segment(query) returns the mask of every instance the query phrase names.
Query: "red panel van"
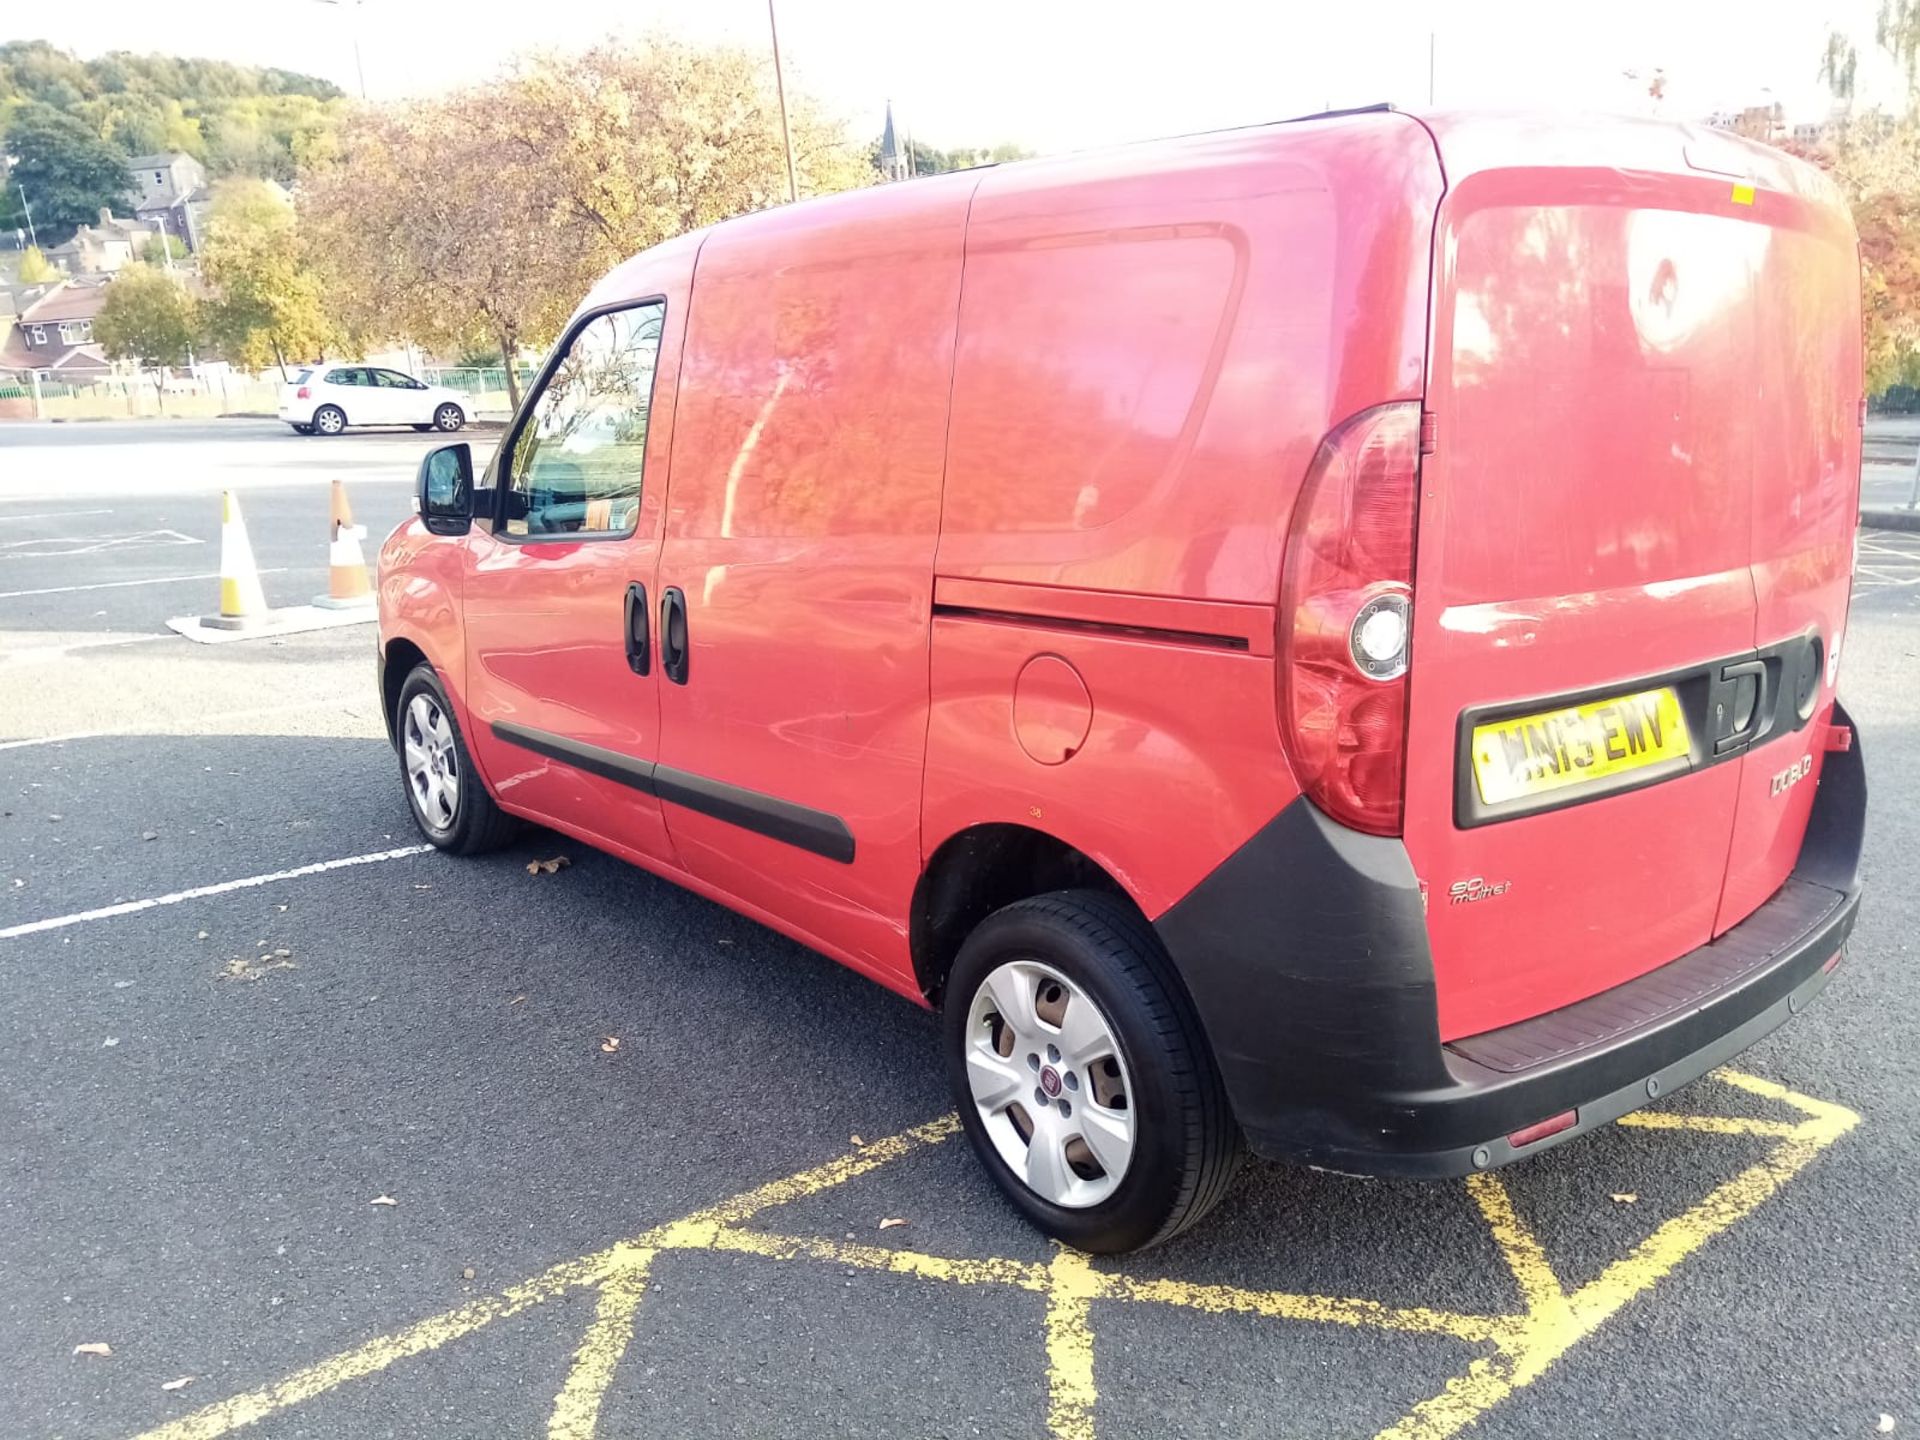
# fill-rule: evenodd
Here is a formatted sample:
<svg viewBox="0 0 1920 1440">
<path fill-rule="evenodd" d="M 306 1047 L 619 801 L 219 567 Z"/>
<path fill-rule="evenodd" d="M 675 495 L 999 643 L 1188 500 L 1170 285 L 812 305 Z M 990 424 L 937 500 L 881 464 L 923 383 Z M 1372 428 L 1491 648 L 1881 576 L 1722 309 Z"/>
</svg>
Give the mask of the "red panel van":
<svg viewBox="0 0 1920 1440">
<path fill-rule="evenodd" d="M 1360 1174 L 1461 1175 L 1543 1151 L 1689 1082 L 1780 1024 L 1826 983 L 1855 921 L 1865 790 L 1859 743 L 1836 695 L 1858 502 L 1862 376 L 1856 239 L 1839 196 L 1816 172 L 1769 148 L 1672 124 L 1410 115 L 1379 109 L 918 180 L 762 212 L 675 239 L 617 267 L 575 314 L 483 474 L 458 444 L 423 463 L 418 514 L 386 540 L 379 568 L 381 691 L 415 818 L 434 845 L 470 854 L 534 820 L 614 853 L 814 946 L 944 1016 L 946 1062 L 966 1132 L 1000 1187 L 1043 1230 L 1091 1251 L 1146 1246 L 1191 1224 L 1220 1197 L 1242 1149 Z"/>
</svg>

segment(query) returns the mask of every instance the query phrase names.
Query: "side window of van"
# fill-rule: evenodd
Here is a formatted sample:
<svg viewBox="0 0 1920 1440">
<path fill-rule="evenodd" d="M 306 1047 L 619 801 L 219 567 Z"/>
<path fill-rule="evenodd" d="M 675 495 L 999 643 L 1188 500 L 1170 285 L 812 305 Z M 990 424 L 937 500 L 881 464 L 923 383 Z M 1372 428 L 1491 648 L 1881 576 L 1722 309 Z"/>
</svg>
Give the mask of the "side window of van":
<svg viewBox="0 0 1920 1440">
<path fill-rule="evenodd" d="M 533 537 L 582 534 L 630 534 L 637 524 L 651 399 L 665 305 L 655 302 L 598 316 L 578 330 L 516 437 L 506 471 L 505 530 L 510 535 Z"/>
</svg>

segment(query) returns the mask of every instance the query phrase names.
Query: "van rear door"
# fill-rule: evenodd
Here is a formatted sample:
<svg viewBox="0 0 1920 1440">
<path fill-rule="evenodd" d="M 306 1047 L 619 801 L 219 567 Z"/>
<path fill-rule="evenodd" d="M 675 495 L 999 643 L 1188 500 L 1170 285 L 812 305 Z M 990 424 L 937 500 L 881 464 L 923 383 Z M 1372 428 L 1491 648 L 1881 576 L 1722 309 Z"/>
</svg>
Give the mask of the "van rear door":
<svg viewBox="0 0 1920 1440">
<path fill-rule="evenodd" d="M 1755 583 L 1770 584 L 1768 626 L 1831 623 L 1837 589 L 1824 528 L 1810 563 L 1776 509 L 1798 493 L 1785 477 L 1826 456 L 1828 401 L 1786 397 L 1805 366 L 1833 363 L 1825 321 L 1809 321 L 1821 344 L 1796 348 L 1798 292 L 1773 300 L 1784 197 L 1688 165 L 1689 131 L 1624 123 L 1547 134 L 1490 121 L 1434 125 L 1451 185 L 1438 222 L 1428 395 L 1435 446 L 1422 465 L 1404 835 L 1425 885 L 1443 1038 L 1468 1036 L 1580 1000 L 1668 962 L 1715 935 L 1735 837 L 1759 884 L 1790 861 L 1806 819 L 1745 813 L 1747 745 L 1767 696 L 1754 663 L 1762 614 Z M 1825 260 L 1794 263 L 1790 276 L 1825 270 Z M 1794 454 L 1761 453 L 1799 436 Z"/>
</svg>

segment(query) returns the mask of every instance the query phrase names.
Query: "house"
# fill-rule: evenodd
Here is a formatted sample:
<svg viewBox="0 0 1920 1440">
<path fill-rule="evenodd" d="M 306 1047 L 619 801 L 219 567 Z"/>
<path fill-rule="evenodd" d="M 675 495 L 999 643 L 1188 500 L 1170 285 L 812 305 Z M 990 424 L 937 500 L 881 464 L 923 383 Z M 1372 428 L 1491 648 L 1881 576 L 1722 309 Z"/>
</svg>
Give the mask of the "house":
<svg viewBox="0 0 1920 1440">
<path fill-rule="evenodd" d="M 206 173 L 199 161 L 181 152 L 136 157 L 129 162 L 128 171 L 137 195 L 135 218 L 152 223 L 164 223 L 169 233 L 184 242 L 190 250 L 199 250 L 206 211 L 211 199 Z"/>
<path fill-rule="evenodd" d="M 97 225 L 81 225 L 69 241 L 46 251 L 46 258 L 71 276 L 109 275 L 140 257 L 141 247 L 161 233 L 157 223 L 113 217 L 109 209 L 102 207 Z"/>
<path fill-rule="evenodd" d="M 71 279 L 31 292 L 18 294 L 18 311 L 0 346 L 0 372 L 38 372 L 43 379 L 86 382 L 109 375 L 113 367 L 93 338 L 93 322 L 105 301 L 109 280 L 105 275 Z"/>
</svg>

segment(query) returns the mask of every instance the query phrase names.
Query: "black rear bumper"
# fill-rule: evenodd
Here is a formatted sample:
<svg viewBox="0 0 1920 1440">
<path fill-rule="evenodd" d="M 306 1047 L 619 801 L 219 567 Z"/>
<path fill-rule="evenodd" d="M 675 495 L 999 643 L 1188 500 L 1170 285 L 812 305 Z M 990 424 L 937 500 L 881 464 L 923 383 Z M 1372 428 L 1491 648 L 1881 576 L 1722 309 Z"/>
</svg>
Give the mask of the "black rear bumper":
<svg viewBox="0 0 1920 1440">
<path fill-rule="evenodd" d="M 1570 1139 L 1697 1078 L 1782 1024 L 1824 986 L 1856 919 L 1866 788 L 1857 730 L 1852 748 L 1827 755 L 1802 852 L 1788 882 L 1758 911 L 1717 939 L 1647 975 L 1547 1015 L 1450 1044 L 1440 1043 L 1434 981 L 1419 887 L 1402 842 L 1348 831 L 1302 799 L 1290 806 L 1161 918 L 1155 925 L 1180 969 L 1208 1033 L 1240 1123 L 1257 1153 L 1355 1173 L 1445 1176 L 1496 1166 Z M 1504 1137 L 1569 1110 L 1578 1112 L 1573 1126 L 1517 1150 Z M 1836 704 L 1834 724 L 1852 725 Z"/>
</svg>

